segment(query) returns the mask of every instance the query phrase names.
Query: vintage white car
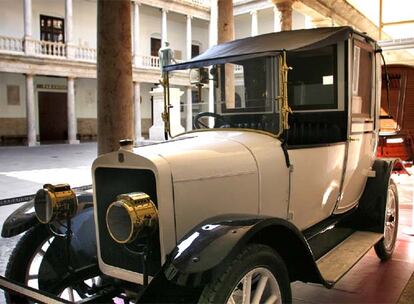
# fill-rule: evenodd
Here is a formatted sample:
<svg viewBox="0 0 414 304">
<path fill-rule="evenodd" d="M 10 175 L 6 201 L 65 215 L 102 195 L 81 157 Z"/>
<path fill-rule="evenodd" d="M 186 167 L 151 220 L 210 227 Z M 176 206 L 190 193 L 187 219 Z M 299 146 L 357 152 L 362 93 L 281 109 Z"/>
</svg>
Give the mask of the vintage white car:
<svg viewBox="0 0 414 304">
<path fill-rule="evenodd" d="M 64 291 L 72 291 L 68 299 L 85 298 L 84 302 L 122 298 L 126 301 L 149 303 L 179 302 L 218 303 L 291 303 L 291 281 L 315 282 L 331 288 L 373 245 L 380 260 L 390 259 L 395 246 L 398 222 L 398 191 L 390 176 L 395 160 L 376 159 L 379 122 L 381 82 L 380 49 L 374 40 L 347 27 L 340 27 L 273 33 L 233 41 L 213 47 L 191 61 L 164 67 L 165 109 L 165 128 L 167 136 L 172 134 L 169 121 L 169 77 L 173 71 L 190 69 L 191 80 L 199 89 L 199 100 L 207 100 L 202 95 L 207 84 L 214 94 L 215 104 L 204 104 L 205 110 L 194 117 L 194 131 L 176 136 L 165 142 L 135 148 L 126 140 L 118 151 L 98 157 L 93 165 L 93 208 L 80 208 L 88 194 L 76 198 L 68 186 L 47 186 L 37 193 L 34 203 L 38 220 L 53 227 L 54 239 L 46 250 L 37 279 L 40 292 L 22 286 L 29 283 L 29 277 L 16 277 L 10 269 L 0 285 L 31 299 L 61 301 Z M 91 234 L 94 214 L 97 250 L 89 247 L 96 242 Z M 5 223 L 4 237 L 11 235 L 13 223 Z M 27 262 L 20 260 L 20 268 L 28 269 Z M 70 254 L 64 255 L 65 241 Z M 10 291 L 7 297 L 17 296 Z M 60 251 L 58 262 L 54 256 Z"/>
</svg>

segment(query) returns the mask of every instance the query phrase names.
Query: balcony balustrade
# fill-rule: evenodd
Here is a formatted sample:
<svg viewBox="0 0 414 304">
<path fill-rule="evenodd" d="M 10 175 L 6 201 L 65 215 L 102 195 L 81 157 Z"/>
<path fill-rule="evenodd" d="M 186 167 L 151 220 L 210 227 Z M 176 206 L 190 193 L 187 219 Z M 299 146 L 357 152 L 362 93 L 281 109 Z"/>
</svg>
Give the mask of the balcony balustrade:
<svg viewBox="0 0 414 304">
<path fill-rule="evenodd" d="M 23 39 L 17 38 L 12 37 L 0 36 L 0 52 L 7 53 L 7 52 L 14 53 L 19 53 L 23 52 L 24 49 L 23 44 Z"/>
<path fill-rule="evenodd" d="M 0 36 L 0 54 L 22 55 L 31 57 L 46 58 L 59 59 L 77 62 L 83 62 L 96 63 L 97 53 L 95 48 L 84 47 L 73 45 L 69 47 L 74 48 L 73 57 L 68 57 L 67 46 L 66 44 L 46 41 L 34 40 L 30 40 L 30 42 L 34 47 L 34 52 L 28 54 L 25 51 L 25 43 L 24 39 L 10 37 Z M 140 60 L 138 60 L 139 64 L 134 67 L 152 69 L 159 69 L 160 65 L 158 56 L 140 55 Z"/>
<path fill-rule="evenodd" d="M 35 54 L 38 56 L 44 57 L 65 58 L 66 56 L 66 45 L 62 43 L 61 43 L 46 41 L 33 40 L 35 47 Z"/>
</svg>

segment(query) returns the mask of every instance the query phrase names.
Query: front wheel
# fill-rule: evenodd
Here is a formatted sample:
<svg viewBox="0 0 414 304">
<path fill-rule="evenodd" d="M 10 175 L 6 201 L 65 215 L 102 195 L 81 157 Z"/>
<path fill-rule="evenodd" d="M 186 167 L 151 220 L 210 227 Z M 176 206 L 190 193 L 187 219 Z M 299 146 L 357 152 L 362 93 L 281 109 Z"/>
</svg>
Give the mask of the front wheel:
<svg viewBox="0 0 414 304">
<path fill-rule="evenodd" d="M 385 209 L 384 237 L 375 245 L 375 251 L 378 257 L 383 261 L 390 259 L 394 250 L 397 238 L 398 226 L 399 213 L 398 206 L 399 205 L 397 189 L 396 185 L 393 180 L 390 180 L 387 193 L 387 199 Z"/>
<path fill-rule="evenodd" d="M 39 283 L 42 279 L 40 269 L 43 259 L 46 255 L 49 248 L 55 238 L 46 225 L 36 225 L 27 231 L 18 242 L 11 255 L 5 273 L 6 278 L 36 289 L 41 289 Z M 87 298 L 94 294 L 94 289 L 101 284 L 102 280 L 98 273 L 90 273 L 85 277 L 69 276 L 65 283 L 69 285 L 63 285 L 57 281 L 54 290 L 46 290 L 50 293 L 61 298 L 72 302 Z M 33 303 L 22 297 L 11 292 L 5 292 L 6 303 Z M 50 269 L 44 273 L 54 273 L 55 269 Z M 65 247 L 60 249 L 64 251 Z"/>
<path fill-rule="evenodd" d="M 241 303 L 291 303 L 291 293 L 290 282 L 287 269 L 282 259 L 275 250 L 268 246 L 257 244 L 251 244 L 238 254 L 237 257 L 230 262 L 222 266 L 217 277 L 205 287 L 201 295 L 199 303 L 228 303 L 232 304 Z"/>
</svg>

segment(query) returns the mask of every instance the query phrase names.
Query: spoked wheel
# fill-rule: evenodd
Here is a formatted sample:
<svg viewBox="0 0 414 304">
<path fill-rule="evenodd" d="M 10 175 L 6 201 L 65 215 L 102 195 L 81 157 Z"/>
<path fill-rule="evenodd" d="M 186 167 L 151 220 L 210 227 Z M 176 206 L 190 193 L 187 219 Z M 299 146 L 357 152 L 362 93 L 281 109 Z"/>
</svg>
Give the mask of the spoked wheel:
<svg viewBox="0 0 414 304">
<path fill-rule="evenodd" d="M 268 246 L 257 244 L 251 244 L 244 249 L 236 258 L 224 265 L 218 271 L 217 277 L 212 280 L 204 289 L 200 298 L 199 303 L 255 304 L 263 303 L 270 304 L 291 303 L 291 295 L 290 282 L 287 269 L 282 259 L 277 252 Z"/>
<path fill-rule="evenodd" d="M 278 282 L 273 274 L 267 268 L 259 267 L 252 270 L 245 275 L 239 282 L 236 287 L 230 295 L 227 304 L 245 303 L 275 303 L 279 304 L 282 303 L 281 297 L 281 293 Z"/>
<path fill-rule="evenodd" d="M 28 230 L 18 242 L 10 257 L 5 273 L 6 277 L 15 281 L 39 290 L 39 271 L 43 259 L 54 238 L 46 225 L 39 225 Z M 69 278 L 65 279 L 66 285 L 64 286 L 58 284 L 52 293 L 57 296 L 69 301 L 77 301 L 91 296 L 93 289 L 101 283 L 101 278 L 95 273 L 91 273 L 90 277 L 81 279 L 77 278 Z M 27 299 L 15 294 L 6 292 L 5 295 L 7 303 L 31 303 Z"/>
<path fill-rule="evenodd" d="M 398 220 L 399 216 L 398 203 L 398 197 L 397 188 L 394 182 L 390 180 L 387 193 L 387 198 L 385 210 L 384 236 L 382 240 L 377 243 L 374 248 L 378 257 L 383 261 L 387 260 L 391 257 L 394 250 L 397 238 L 398 228 Z"/>
</svg>

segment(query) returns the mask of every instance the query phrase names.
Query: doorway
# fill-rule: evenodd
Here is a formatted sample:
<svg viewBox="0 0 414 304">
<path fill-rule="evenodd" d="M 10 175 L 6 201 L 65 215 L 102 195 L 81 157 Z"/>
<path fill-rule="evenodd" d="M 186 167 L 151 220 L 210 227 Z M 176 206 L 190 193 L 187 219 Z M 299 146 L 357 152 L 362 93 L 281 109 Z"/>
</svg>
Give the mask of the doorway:
<svg viewBox="0 0 414 304">
<path fill-rule="evenodd" d="M 68 135 L 67 102 L 67 93 L 53 92 L 38 92 L 39 114 L 39 133 L 41 142 L 59 142 L 66 141 Z"/>
</svg>

